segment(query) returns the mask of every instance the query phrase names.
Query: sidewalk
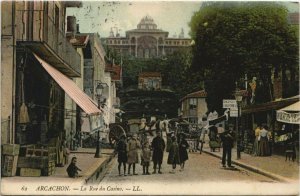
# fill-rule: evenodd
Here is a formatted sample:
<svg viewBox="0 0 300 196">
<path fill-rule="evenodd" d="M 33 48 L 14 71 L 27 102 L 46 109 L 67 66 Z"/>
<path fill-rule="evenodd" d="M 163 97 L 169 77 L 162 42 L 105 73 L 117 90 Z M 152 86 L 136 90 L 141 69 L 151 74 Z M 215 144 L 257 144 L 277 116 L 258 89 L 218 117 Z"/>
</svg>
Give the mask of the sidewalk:
<svg viewBox="0 0 300 196">
<path fill-rule="evenodd" d="M 101 173 L 106 166 L 113 157 L 113 149 L 101 149 L 101 158 L 94 158 L 95 149 L 90 149 L 80 148 L 76 151 L 71 151 L 69 158 L 69 164 L 73 156 L 77 156 L 77 166 L 82 170 L 80 174 L 78 174 L 82 177 L 74 178 L 69 178 L 66 171 L 68 164 L 63 167 L 56 167 L 55 173 L 51 176 L 29 177 L 23 177 L 19 176 L 11 177 L 3 177 L 1 181 L 1 192 L 10 191 L 14 185 L 22 185 L 31 186 L 37 184 L 43 185 L 58 184 L 56 183 L 62 184 L 66 184 L 75 186 L 79 186 L 95 181 L 100 181 Z M 97 174 L 96 177 L 98 178 L 94 178 L 95 174 Z"/>
<path fill-rule="evenodd" d="M 260 174 L 264 175 L 278 181 L 283 182 L 295 182 L 299 181 L 299 165 L 297 161 L 294 162 L 290 161 L 285 161 L 285 157 L 281 156 L 275 155 L 264 157 L 254 156 L 241 152 L 241 159 L 237 160 L 237 152 L 235 148 L 232 151 L 232 163 L 239 166 Z M 203 152 L 222 159 L 222 147 L 219 152 L 217 149 L 216 152 L 213 152 L 212 153 L 208 145 L 204 145 Z"/>
</svg>

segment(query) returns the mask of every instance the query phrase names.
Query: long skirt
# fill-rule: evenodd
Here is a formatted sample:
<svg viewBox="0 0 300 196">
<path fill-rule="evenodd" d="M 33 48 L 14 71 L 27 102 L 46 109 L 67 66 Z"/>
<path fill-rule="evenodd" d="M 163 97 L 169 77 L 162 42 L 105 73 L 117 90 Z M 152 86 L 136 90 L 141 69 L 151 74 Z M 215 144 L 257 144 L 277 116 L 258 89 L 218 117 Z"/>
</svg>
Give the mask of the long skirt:
<svg viewBox="0 0 300 196">
<path fill-rule="evenodd" d="M 262 137 L 260 138 L 259 149 L 259 156 L 269 156 L 270 154 L 270 150 L 267 137 Z"/>
</svg>

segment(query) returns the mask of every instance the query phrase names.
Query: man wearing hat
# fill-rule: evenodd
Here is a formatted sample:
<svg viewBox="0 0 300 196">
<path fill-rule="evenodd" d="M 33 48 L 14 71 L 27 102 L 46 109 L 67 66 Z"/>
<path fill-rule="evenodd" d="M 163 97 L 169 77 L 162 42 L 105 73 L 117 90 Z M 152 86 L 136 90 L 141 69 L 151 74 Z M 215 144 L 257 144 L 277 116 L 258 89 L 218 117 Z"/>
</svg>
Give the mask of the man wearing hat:
<svg viewBox="0 0 300 196">
<path fill-rule="evenodd" d="M 154 169 L 153 173 L 155 174 L 156 172 L 157 166 L 158 164 L 158 172 L 159 174 L 163 173 L 159 170 L 161 170 L 161 166 L 163 158 L 163 155 L 165 147 L 165 143 L 161 136 L 161 134 L 160 130 L 157 130 L 156 133 L 156 137 L 153 139 L 152 144 L 153 153 L 152 158 L 154 165 Z"/>
<path fill-rule="evenodd" d="M 226 164 L 226 156 L 227 158 L 227 166 L 230 167 L 234 167 L 231 164 L 231 153 L 234 142 L 234 135 L 235 137 L 233 130 L 233 126 L 231 123 L 221 135 L 220 133 L 220 137 L 222 142 L 223 149 L 222 160 L 222 166 L 225 167 L 226 167 L 225 162 Z"/>
</svg>

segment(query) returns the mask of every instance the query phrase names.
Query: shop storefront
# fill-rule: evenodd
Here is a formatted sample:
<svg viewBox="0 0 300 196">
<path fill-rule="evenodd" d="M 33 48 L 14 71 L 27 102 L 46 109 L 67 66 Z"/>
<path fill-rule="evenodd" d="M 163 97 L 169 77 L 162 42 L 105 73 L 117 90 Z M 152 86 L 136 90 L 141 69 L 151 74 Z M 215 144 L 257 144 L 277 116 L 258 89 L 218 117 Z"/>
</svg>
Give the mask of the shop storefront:
<svg viewBox="0 0 300 196">
<path fill-rule="evenodd" d="M 283 122 L 278 121 L 277 118 L 278 115 L 276 111 L 291 105 L 299 101 L 300 96 L 295 96 L 293 97 L 279 100 L 261 104 L 247 106 L 242 109 L 242 122 L 241 126 L 242 134 L 242 144 L 244 148 L 244 152 L 251 154 L 255 137 L 254 131 L 258 125 L 263 125 L 261 124 L 267 125 L 270 132 L 271 138 L 272 138 L 269 143 L 271 148 L 272 154 L 285 155 L 286 143 L 290 140 L 286 140 L 287 134 L 293 130 L 298 130 L 300 125 L 294 125 Z M 299 138 L 296 132 L 293 137 L 294 139 Z M 286 115 L 281 115 L 283 119 L 287 119 Z M 297 121 L 295 116 L 292 121 Z"/>
<path fill-rule="evenodd" d="M 276 111 L 276 118 L 277 122 L 276 122 L 281 129 L 275 132 L 274 143 L 276 152 L 280 152 L 282 154 L 286 154 L 286 150 L 292 150 L 293 152 L 293 156 L 295 156 L 298 160 L 299 158 L 299 136 L 300 114 L 300 101 L 286 107 L 280 109 Z"/>
<path fill-rule="evenodd" d="M 79 111 L 65 111 L 64 103 L 66 94 L 81 108 L 79 117 L 98 117 L 101 112 L 96 103 L 92 100 L 67 76 L 49 64 L 43 59 L 30 51 L 18 53 L 17 63 L 19 64 L 17 75 L 16 103 L 16 131 L 15 144 L 20 146 L 17 155 L 15 152 L 14 156 L 18 155 L 17 168 L 17 175 L 29 176 L 52 175 L 56 166 L 62 166 L 68 162 L 66 149 L 71 147 L 73 136 L 64 130 L 64 121 L 66 117 L 66 113 L 76 115 Z M 8 144 L 7 149 L 11 148 Z"/>
</svg>

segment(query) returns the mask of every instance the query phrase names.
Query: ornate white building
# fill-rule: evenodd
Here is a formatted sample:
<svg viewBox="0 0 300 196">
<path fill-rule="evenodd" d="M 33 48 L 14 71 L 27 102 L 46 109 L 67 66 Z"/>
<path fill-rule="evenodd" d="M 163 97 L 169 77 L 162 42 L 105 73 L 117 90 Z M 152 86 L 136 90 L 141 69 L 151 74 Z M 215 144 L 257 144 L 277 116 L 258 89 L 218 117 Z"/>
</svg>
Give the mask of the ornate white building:
<svg viewBox="0 0 300 196">
<path fill-rule="evenodd" d="M 183 28 L 179 36 L 172 38 L 168 37 L 169 33 L 158 28 L 154 21 L 151 17 L 147 15 L 141 19 L 140 23 L 137 25 L 137 29 L 128 30 L 125 37 L 121 37 L 118 31 L 115 36 L 114 33 L 111 29 L 110 36 L 107 38 L 105 38 L 105 43 L 109 48 L 113 49 L 119 53 L 123 55 L 129 55 L 138 58 L 158 58 L 163 56 L 167 54 L 170 54 L 179 49 L 183 48 L 190 47 L 191 43 L 191 39 L 187 38 L 184 38 Z"/>
</svg>

